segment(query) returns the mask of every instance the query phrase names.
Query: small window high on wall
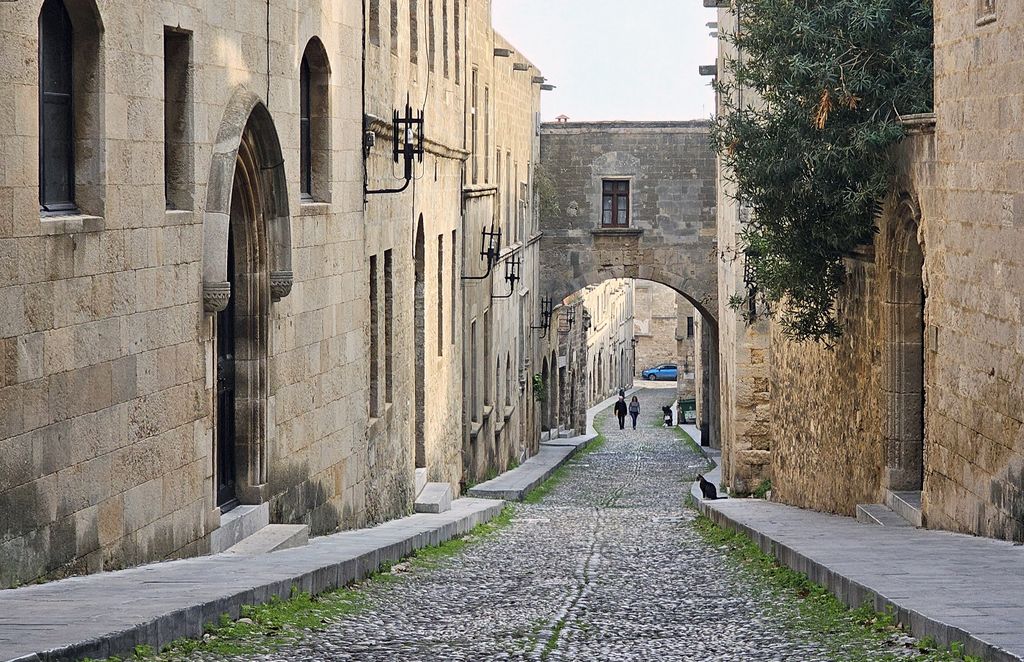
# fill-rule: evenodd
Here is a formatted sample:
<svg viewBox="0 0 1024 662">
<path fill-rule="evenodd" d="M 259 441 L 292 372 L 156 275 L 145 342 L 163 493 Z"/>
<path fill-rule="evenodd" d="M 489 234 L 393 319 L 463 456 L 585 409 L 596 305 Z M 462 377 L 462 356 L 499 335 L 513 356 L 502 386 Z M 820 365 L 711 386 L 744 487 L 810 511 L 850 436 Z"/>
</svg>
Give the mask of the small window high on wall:
<svg viewBox="0 0 1024 662">
<path fill-rule="evenodd" d="M 101 46 L 102 24 L 93 0 L 75 0 L 70 11 L 63 0 L 44 0 L 38 19 L 39 197 L 41 211 L 45 214 L 80 213 L 102 217 L 106 197 L 104 187 L 106 172 L 105 166 L 103 96 L 103 52 Z"/>
<path fill-rule="evenodd" d="M 629 223 L 629 182 L 622 180 L 604 180 L 602 196 L 602 225 L 606 227 L 627 227 Z"/>
<path fill-rule="evenodd" d="M 164 176 L 166 208 L 178 210 L 193 210 L 193 131 L 191 51 L 192 41 L 191 33 L 164 28 Z"/>
<path fill-rule="evenodd" d="M 330 140 L 329 65 L 325 49 L 319 39 L 314 37 L 307 45 L 300 66 L 300 191 L 303 201 L 330 201 Z"/>
<path fill-rule="evenodd" d="M 42 7 L 39 18 L 39 116 L 40 128 L 39 163 L 39 197 L 41 209 L 48 212 L 75 211 L 74 116 L 73 91 L 73 38 L 70 18 L 61 0 L 47 0 Z"/>
</svg>

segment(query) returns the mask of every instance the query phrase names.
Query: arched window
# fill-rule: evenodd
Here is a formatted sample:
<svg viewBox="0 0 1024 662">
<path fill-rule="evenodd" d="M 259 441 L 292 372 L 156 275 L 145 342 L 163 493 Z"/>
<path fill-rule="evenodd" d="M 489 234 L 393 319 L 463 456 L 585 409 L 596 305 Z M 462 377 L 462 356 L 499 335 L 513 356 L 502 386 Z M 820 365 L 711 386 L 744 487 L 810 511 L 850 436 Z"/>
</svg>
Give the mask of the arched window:
<svg viewBox="0 0 1024 662">
<path fill-rule="evenodd" d="M 39 198 L 42 211 L 72 211 L 76 209 L 75 196 L 72 52 L 73 48 L 71 20 L 62 0 L 45 0 L 39 18 Z"/>
<path fill-rule="evenodd" d="M 303 197 L 311 199 L 312 183 L 312 152 L 310 110 L 310 72 L 308 59 L 304 54 L 300 68 L 300 172 L 301 184 L 300 191 Z"/>
<path fill-rule="evenodd" d="M 328 202 L 330 197 L 330 124 L 329 83 L 330 70 L 326 52 L 319 38 L 313 37 L 307 45 L 300 64 L 300 109 L 300 193 L 304 201 Z"/>
</svg>

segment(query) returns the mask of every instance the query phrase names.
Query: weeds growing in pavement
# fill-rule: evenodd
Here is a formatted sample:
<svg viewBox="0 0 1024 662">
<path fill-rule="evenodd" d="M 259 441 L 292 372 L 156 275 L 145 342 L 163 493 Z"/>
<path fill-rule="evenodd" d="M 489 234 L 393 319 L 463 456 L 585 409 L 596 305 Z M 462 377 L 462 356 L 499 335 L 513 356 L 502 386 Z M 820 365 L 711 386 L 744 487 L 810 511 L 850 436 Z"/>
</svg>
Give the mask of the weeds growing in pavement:
<svg viewBox="0 0 1024 662">
<path fill-rule="evenodd" d="M 709 543 L 723 550 L 748 574 L 777 599 L 772 602 L 774 611 L 785 618 L 794 630 L 823 636 L 839 659 L 849 662 L 878 660 L 877 647 L 888 644 L 894 649 L 891 655 L 880 659 L 916 662 L 982 662 L 979 658 L 966 655 L 962 643 L 956 641 L 947 649 L 940 647 L 933 639 L 923 638 L 913 643 L 914 650 L 909 652 L 900 640 L 907 634 L 891 613 L 879 613 L 869 603 L 853 609 L 848 608 L 825 588 L 811 581 L 804 575 L 779 564 L 774 558 L 766 554 L 747 536 L 720 527 L 702 514 L 694 520 L 693 527 Z"/>
</svg>

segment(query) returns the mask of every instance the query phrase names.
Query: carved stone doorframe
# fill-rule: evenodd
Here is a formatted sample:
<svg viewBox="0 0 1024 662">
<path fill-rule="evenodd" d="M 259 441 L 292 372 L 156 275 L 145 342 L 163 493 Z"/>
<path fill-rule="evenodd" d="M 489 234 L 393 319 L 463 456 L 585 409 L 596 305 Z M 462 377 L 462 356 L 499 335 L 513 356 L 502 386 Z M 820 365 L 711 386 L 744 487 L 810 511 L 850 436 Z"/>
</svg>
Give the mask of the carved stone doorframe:
<svg viewBox="0 0 1024 662">
<path fill-rule="evenodd" d="M 883 401 L 886 408 L 884 421 L 885 449 L 885 488 L 895 491 L 919 491 L 923 487 L 925 386 L 924 371 L 924 313 L 925 307 L 924 252 L 919 238 L 920 212 L 918 205 L 909 195 L 902 195 L 898 200 L 892 222 L 883 235 L 885 259 L 883 311 Z"/>
</svg>

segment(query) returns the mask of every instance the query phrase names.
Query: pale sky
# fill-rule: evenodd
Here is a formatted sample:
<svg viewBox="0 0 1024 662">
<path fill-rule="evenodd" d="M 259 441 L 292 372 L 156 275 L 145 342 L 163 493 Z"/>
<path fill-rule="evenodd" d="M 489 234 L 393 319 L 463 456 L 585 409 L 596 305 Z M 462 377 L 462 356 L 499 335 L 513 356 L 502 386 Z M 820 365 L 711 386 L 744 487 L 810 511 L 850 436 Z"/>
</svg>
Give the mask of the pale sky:
<svg viewBox="0 0 1024 662">
<path fill-rule="evenodd" d="M 542 94 L 542 117 L 547 122 L 564 113 L 573 121 L 612 120 L 682 120 L 707 118 L 713 113 L 714 101 L 709 78 L 698 76 L 698 65 L 715 63 L 716 44 L 705 24 L 716 20 L 716 10 L 704 8 L 702 0 L 493 0 L 493 23 L 496 28 L 558 88 Z"/>
</svg>

